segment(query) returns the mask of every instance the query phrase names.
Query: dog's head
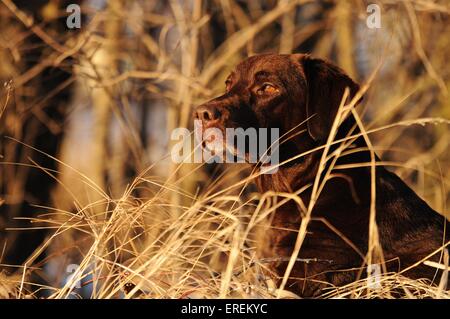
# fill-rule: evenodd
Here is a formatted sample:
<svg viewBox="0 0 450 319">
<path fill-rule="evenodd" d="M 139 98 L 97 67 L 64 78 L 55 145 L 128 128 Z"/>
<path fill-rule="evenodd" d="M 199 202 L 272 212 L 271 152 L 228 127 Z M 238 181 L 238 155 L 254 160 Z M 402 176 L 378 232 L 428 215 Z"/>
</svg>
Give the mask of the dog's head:
<svg viewBox="0 0 450 319">
<path fill-rule="evenodd" d="M 226 90 L 224 94 L 197 107 L 194 112 L 194 118 L 201 121 L 203 129 L 211 128 L 218 129 L 225 135 L 225 128 L 278 128 L 280 136 L 286 134 L 292 136 L 290 144 L 298 151 L 326 141 L 346 88 L 349 88 L 349 100 L 358 92 L 359 86 L 339 68 L 326 61 L 314 58 L 304 54 L 280 55 L 276 54 L 264 54 L 250 57 L 238 64 L 226 80 Z M 216 141 L 206 140 L 206 147 L 213 148 Z"/>
</svg>

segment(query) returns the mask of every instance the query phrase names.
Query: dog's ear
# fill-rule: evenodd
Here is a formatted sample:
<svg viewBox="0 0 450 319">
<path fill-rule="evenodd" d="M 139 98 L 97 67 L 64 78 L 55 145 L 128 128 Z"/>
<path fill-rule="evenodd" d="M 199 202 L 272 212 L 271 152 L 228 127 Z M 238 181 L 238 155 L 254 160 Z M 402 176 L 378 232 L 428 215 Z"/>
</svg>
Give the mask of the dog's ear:
<svg viewBox="0 0 450 319">
<path fill-rule="evenodd" d="M 300 61 L 306 80 L 308 90 L 306 106 L 306 113 L 309 119 L 307 123 L 308 131 L 311 137 L 317 141 L 322 141 L 326 140 L 329 134 L 345 91 L 347 86 L 349 90 L 349 95 L 346 102 L 350 101 L 356 94 L 359 89 L 359 85 L 357 84 L 338 67 L 324 60 L 313 58 L 308 55 L 302 55 Z"/>
</svg>

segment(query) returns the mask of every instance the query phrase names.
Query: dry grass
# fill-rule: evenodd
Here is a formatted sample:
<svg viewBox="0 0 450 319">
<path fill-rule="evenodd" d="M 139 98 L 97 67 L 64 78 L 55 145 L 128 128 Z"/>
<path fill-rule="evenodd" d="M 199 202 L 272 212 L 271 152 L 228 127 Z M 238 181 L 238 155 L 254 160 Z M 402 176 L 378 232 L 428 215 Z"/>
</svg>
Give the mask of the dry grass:
<svg viewBox="0 0 450 319">
<path fill-rule="evenodd" d="M 354 101 L 341 107 L 324 150 L 320 168 L 351 151 L 347 147 L 356 136 L 335 140 L 336 129 L 346 115 L 353 112 L 370 150 L 382 156 L 385 161 L 364 163 L 375 175 L 375 165 L 385 165 L 394 170 L 437 210 L 448 216 L 449 190 L 449 98 L 450 69 L 447 61 L 450 6 L 444 1 L 379 1 L 383 9 L 383 27 L 378 32 L 365 29 L 365 2 L 352 0 L 353 5 L 337 4 L 317 15 L 318 5 L 307 1 L 256 1 L 247 8 L 235 0 L 212 1 L 207 7 L 201 0 L 193 0 L 189 10 L 175 0 L 161 7 L 143 1 L 129 2 L 117 0 L 101 10 L 83 7 L 92 19 L 73 37 L 51 29 L 51 10 L 47 7 L 48 20 L 37 24 L 8 0 L 2 0 L 0 12 L 10 23 L 1 39 L 5 64 L 0 70 L 0 79 L 13 78 L 14 93 L 8 88 L 0 105 L 0 135 L 11 137 L 2 139 L 0 208 L 25 200 L 24 181 L 31 170 L 38 170 L 56 181 L 52 201 L 36 207 L 32 217 L 8 210 L 9 219 L 22 219 L 26 227 L 9 227 L 10 220 L 1 221 L 0 243 L 6 252 L 14 239 L 9 234 L 37 229 L 48 229 L 48 236 L 23 265 L 5 265 L 13 274 L 0 273 L 0 297 L 13 298 L 44 296 L 51 298 L 87 297 L 96 298 L 251 298 L 298 298 L 285 289 L 288 276 L 301 248 L 313 207 L 324 185 L 340 167 L 334 165 L 311 185 L 312 198 L 300 227 L 295 248 L 281 286 L 277 287 L 267 266 L 270 261 L 258 259 L 255 248 L 259 232 L 276 208 L 288 200 L 294 200 L 302 205 L 299 195 L 305 188 L 292 193 L 255 193 L 251 185 L 258 173 L 246 166 L 230 165 L 214 179 L 205 172 L 204 165 L 170 164 L 169 145 L 162 147 L 142 141 L 146 108 L 162 102 L 164 111 L 158 118 L 166 127 L 153 133 L 157 138 L 175 127 L 189 127 L 192 106 L 220 92 L 223 80 L 232 65 L 247 55 L 266 51 L 283 52 L 307 48 L 318 56 L 332 58 L 363 84 L 360 94 L 365 96 L 364 105 L 355 111 Z M 323 292 L 323 298 L 392 298 L 401 296 L 408 298 L 450 298 L 443 287 L 448 271 L 433 283 L 405 278 L 401 273 L 382 273 L 374 289 L 364 278 L 344 287 L 330 287 Z M 66 132 L 58 154 L 47 154 L 33 145 L 40 133 L 25 125 L 28 118 L 35 118 L 52 133 Z M 66 122 L 58 122 L 45 112 L 51 99 L 69 86 L 75 93 Z M 36 82 L 48 66 L 61 68 L 71 74 L 66 80 L 44 94 L 40 92 Z M 371 208 L 370 236 L 366 262 L 383 259 L 375 220 L 376 212 L 374 203 Z M 91 110 L 92 135 L 79 146 L 74 146 L 77 115 L 87 110 Z M 26 60 L 26 39 L 32 36 L 39 38 L 43 56 L 30 67 Z M 213 21 L 226 21 L 219 45 L 209 32 L 215 31 Z M 36 154 L 48 158 L 57 168 L 45 167 L 33 158 Z M 113 125 L 118 132 L 112 145 L 108 141 Z M 432 267 L 448 267 L 448 255 L 441 265 L 428 264 Z M 133 176 L 126 176 L 127 165 L 134 168 Z M 299 19 L 292 13 L 294 8 L 302 8 Z M 21 40 L 11 42 L 12 35 L 18 33 Z M 161 152 L 160 158 L 151 157 L 151 152 Z M 340 146 L 329 153 L 332 143 Z M 80 264 L 68 272 L 68 265 Z M 373 204 L 377 191 L 372 187 Z"/>
</svg>

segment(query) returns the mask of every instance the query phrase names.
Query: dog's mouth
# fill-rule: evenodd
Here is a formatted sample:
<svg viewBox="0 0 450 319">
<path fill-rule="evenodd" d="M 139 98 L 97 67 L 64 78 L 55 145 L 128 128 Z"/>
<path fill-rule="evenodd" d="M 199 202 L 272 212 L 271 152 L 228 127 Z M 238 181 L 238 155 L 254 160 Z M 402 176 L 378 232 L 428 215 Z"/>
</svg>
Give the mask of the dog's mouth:
<svg viewBox="0 0 450 319">
<path fill-rule="evenodd" d="M 273 162 L 278 162 L 279 157 L 278 150 L 278 144 L 273 142 L 278 141 L 279 135 L 278 131 L 272 132 L 273 129 L 246 127 L 245 129 L 241 127 L 225 127 L 217 123 L 206 125 L 200 121 L 194 124 L 196 147 L 202 149 L 203 158 L 208 162 L 212 157 L 220 158 L 220 162 L 233 163 L 247 163 L 257 165 L 267 165 Z"/>
<path fill-rule="evenodd" d="M 223 157 L 223 159 L 228 158 L 228 159 L 233 158 L 233 161 L 248 162 L 249 155 L 246 150 L 240 150 L 237 145 L 234 139 L 229 140 L 227 137 L 226 130 L 225 128 L 213 125 L 206 126 L 195 126 L 194 131 L 196 142 L 202 149 L 208 152 L 213 156 Z"/>
<path fill-rule="evenodd" d="M 240 127 L 234 128 L 235 127 L 228 128 L 220 127 L 216 125 L 209 125 L 204 128 L 201 122 L 194 126 L 195 142 L 195 147 L 202 150 L 202 156 L 203 160 L 209 163 L 213 162 L 230 163 L 247 163 L 261 167 L 269 168 L 268 172 L 274 172 L 272 165 L 279 163 L 278 144 L 273 142 L 278 141 L 278 130 L 276 134 L 268 133 L 266 128 L 261 129 L 249 128 L 244 129 Z M 272 141 L 272 137 L 276 140 Z"/>
</svg>

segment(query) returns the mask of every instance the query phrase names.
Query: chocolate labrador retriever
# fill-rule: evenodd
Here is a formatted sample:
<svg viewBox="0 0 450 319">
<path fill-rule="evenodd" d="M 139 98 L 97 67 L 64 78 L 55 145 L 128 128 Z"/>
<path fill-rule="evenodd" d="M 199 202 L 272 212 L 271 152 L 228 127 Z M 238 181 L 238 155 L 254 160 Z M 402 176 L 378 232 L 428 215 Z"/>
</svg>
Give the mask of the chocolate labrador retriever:
<svg viewBox="0 0 450 319">
<path fill-rule="evenodd" d="M 271 226 L 258 248 L 261 257 L 276 260 L 271 266 L 281 278 L 284 274 L 296 242 L 300 224 L 311 199 L 312 187 L 307 186 L 313 184 L 319 169 L 323 148 L 308 152 L 326 143 L 346 88 L 350 100 L 358 93 L 359 86 L 339 68 L 328 62 L 303 54 L 283 55 L 265 54 L 251 57 L 238 64 L 226 82 L 226 93 L 196 108 L 193 116 L 202 122 L 204 127 L 212 127 L 220 129 L 241 127 L 278 128 L 284 138 L 279 147 L 280 163 L 300 153 L 305 155 L 283 164 L 275 174 L 260 175 L 256 181 L 259 191 L 294 192 L 303 189 L 299 196 L 305 205 L 300 205 L 292 200 L 277 209 L 271 220 Z M 331 157 L 324 171 L 332 167 L 331 176 L 324 185 L 312 209 L 306 235 L 285 288 L 305 297 L 317 296 L 323 293 L 325 287 L 345 285 L 366 275 L 371 209 L 371 167 L 360 163 L 370 163 L 371 155 L 363 136 L 359 133 L 354 116 L 350 113 L 337 130 L 335 140 L 344 139 L 350 135 L 356 136 L 335 162 Z M 384 258 L 379 254 L 372 263 L 382 263 L 387 271 L 403 271 L 404 276 L 439 280 L 439 274 L 435 268 L 423 264 L 420 260 L 437 251 L 430 259 L 442 262 L 442 247 L 450 240 L 445 230 L 450 225 L 444 217 L 436 212 L 414 193 L 398 176 L 378 165 L 375 170 L 376 190 L 376 224 Z M 329 155 L 338 148 L 336 144 L 327 151 Z"/>
</svg>

